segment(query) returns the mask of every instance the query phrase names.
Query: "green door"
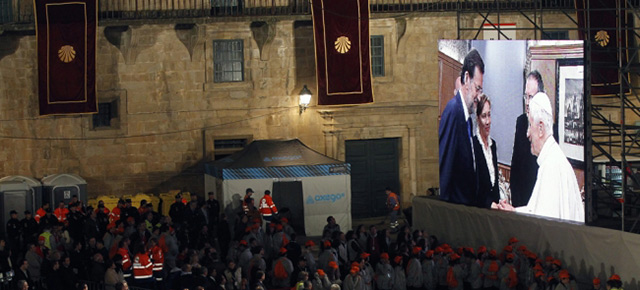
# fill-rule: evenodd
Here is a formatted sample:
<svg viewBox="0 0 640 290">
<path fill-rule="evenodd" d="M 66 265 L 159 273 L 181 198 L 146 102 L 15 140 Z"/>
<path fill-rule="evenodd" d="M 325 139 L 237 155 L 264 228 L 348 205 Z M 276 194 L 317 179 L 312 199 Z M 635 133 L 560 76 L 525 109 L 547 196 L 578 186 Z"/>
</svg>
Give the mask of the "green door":
<svg viewBox="0 0 640 290">
<path fill-rule="evenodd" d="M 389 187 L 397 193 L 401 194 L 399 187 L 399 138 L 388 138 L 384 139 L 355 140 L 346 141 L 346 162 L 351 164 L 352 209 L 352 218 L 362 218 L 382 216 L 387 214 L 385 188 Z"/>
</svg>

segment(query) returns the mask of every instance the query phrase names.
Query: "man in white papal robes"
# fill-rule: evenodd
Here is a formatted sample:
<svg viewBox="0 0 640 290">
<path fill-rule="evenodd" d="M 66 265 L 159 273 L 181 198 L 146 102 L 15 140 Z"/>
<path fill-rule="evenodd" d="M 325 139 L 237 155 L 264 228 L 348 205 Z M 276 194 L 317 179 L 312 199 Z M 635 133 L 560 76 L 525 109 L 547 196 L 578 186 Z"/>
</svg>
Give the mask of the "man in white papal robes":
<svg viewBox="0 0 640 290">
<path fill-rule="evenodd" d="M 529 127 L 527 134 L 531 142 L 532 154 L 538 156 L 537 161 L 539 168 L 536 181 L 531 198 L 526 206 L 515 208 L 505 201 L 501 201 L 497 207 L 503 210 L 527 213 L 541 216 L 581 222 L 585 220 L 584 206 L 574 171 L 558 144 L 553 137 L 553 116 L 549 97 L 544 93 L 537 93 L 530 102 Z"/>
</svg>

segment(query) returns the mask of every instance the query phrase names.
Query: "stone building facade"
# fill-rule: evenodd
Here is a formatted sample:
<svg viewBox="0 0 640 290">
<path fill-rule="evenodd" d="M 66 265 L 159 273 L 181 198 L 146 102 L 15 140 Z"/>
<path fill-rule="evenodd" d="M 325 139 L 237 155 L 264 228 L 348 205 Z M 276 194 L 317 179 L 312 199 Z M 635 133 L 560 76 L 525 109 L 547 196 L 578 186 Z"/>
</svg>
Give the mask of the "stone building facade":
<svg viewBox="0 0 640 290">
<path fill-rule="evenodd" d="M 346 141 L 386 138 L 399 138 L 399 187 L 404 207 L 410 203 L 410 195 L 425 195 L 430 187 L 438 187 L 438 60 L 437 39 L 457 39 L 459 19 L 455 12 L 416 12 L 399 14 L 371 13 L 370 35 L 383 35 L 385 76 L 373 78 L 374 104 L 352 106 L 317 106 L 317 96 L 313 96 L 310 107 L 303 113 L 298 112 L 298 94 L 305 84 L 315 93 L 315 66 L 311 15 L 296 16 L 182 19 L 178 20 L 120 21 L 101 22 L 98 30 L 97 83 L 99 103 L 112 102 L 116 111 L 109 128 L 95 128 L 92 115 L 56 116 L 39 117 L 38 112 L 36 39 L 32 31 L 4 31 L 0 38 L 0 176 L 23 175 L 39 178 L 54 173 L 76 173 L 87 180 L 89 195 L 155 193 L 180 189 L 203 195 L 203 164 L 216 156 L 216 140 L 237 139 L 253 140 L 298 138 L 314 150 L 344 161 Z M 243 42 L 244 82 L 214 83 L 213 41 L 239 39 Z M 575 24 L 560 12 L 546 12 L 544 27 L 575 28 Z M 502 13 L 500 22 L 513 22 L 524 28 L 534 27 L 521 13 Z M 466 14 L 460 20 L 468 27 L 481 25 L 483 18 L 477 14 Z M 517 32 L 517 39 L 540 38 L 530 30 Z M 476 31 L 461 31 L 460 38 L 472 38 Z M 570 39 L 577 39 L 577 32 L 569 29 Z"/>
</svg>

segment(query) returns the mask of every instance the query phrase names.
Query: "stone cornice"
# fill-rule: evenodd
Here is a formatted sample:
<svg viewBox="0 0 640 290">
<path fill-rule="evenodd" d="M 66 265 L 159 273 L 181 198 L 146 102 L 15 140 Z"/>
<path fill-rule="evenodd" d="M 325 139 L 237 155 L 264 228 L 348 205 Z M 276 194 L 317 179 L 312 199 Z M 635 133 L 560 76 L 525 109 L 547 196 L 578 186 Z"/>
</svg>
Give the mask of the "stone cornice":
<svg viewBox="0 0 640 290">
<path fill-rule="evenodd" d="M 323 109 L 316 110 L 324 120 L 330 120 L 335 118 L 339 118 L 361 116 L 386 115 L 394 115 L 405 114 L 414 115 L 422 113 L 429 107 L 437 108 L 438 106 L 437 101 L 429 101 L 425 102 L 408 102 L 399 104 L 397 103 L 376 103 L 369 105 L 346 106 Z"/>
</svg>

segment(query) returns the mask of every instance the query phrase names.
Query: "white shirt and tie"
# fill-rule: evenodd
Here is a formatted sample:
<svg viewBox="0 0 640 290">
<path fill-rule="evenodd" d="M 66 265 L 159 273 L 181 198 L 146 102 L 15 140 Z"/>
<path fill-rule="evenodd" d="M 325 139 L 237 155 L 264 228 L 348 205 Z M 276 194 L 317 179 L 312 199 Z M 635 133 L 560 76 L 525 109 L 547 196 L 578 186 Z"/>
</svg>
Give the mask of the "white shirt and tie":
<svg viewBox="0 0 640 290">
<path fill-rule="evenodd" d="M 463 106 L 463 110 L 467 126 L 467 130 L 470 143 L 471 147 L 472 156 L 473 160 L 473 164 L 474 170 L 476 170 L 475 153 L 474 154 L 473 142 L 472 137 L 473 139 L 473 122 L 467 107 L 466 104 L 462 91 L 459 91 L 460 99 L 461 97 L 461 102 Z"/>
</svg>

